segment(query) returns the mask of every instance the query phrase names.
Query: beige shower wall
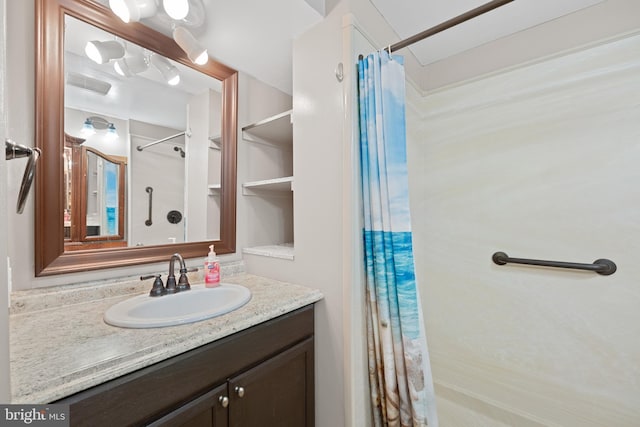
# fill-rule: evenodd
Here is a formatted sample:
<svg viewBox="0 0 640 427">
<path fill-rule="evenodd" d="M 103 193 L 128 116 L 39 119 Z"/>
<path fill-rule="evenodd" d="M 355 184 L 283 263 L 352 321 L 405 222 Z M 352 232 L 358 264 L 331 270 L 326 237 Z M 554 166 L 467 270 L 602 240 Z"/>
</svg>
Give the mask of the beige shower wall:
<svg viewBox="0 0 640 427">
<path fill-rule="evenodd" d="M 532 425 L 593 426 L 631 426 L 640 424 L 640 372 L 637 362 L 640 358 L 640 263 L 640 120 L 640 34 L 423 96 L 408 86 L 409 165 L 416 261 L 437 394 L 468 408 L 474 401 L 475 409 L 498 423 L 518 419 Z M 588 263 L 600 258 L 611 258 L 619 267 L 613 276 L 512 265 L 498 266 L 490 261 L 494 251 L 503 251 L 512 256 Z"/>
</svg>

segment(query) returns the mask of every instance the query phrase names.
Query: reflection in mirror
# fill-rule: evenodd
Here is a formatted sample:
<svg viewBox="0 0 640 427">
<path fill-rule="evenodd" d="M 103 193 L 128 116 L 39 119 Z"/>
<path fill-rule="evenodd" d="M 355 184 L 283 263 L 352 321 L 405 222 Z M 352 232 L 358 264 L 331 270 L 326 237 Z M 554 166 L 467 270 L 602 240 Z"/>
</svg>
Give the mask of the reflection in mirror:
<svg viewBox="0 0 640 427">
<path fill-rule="evenodd" d="M 219 186 L 221 173 L 220 146 L 214 143 L 221 130 L 221 82 L 143 48 L 133 43 L 119 40 L 108 32 L 69 16 L 65 16 L 65 133 L 85 139 L 84 146 L 94 148 L 108 156 L 121 156 L 129 166 L 127 173 L 123 221 L 127 221 L 126 234 L 121 241 L 124 245 L 141 246 L 219 239 L 220 207 L 219 193 L 207 191 L 207 186 Z M 87 53 L 87 46 L 102 47 L 107 41 L 120 48 L 116 54 L 123 57 L 98 65 Z M 104 233 L 105 228 L 97 226 L 95 217 L 87 217 L 85 234 Z M 87 215 L 91 214 L 96 198 L 87 194 Z M 178 212 L 184 219 L 178 222 L 168 220 L 168 212 Z M 83 178 L 89 192 L 92 170 Z M 148 197 L 147 187 L 153 188 L 152 198 Z M 188 174 L 206 179 L 190 180 Z M 77 240 L 71 239 L 75 249 L 79 249 Z M 71 194 L 70 199 L 79 198 L 79 194 Z M 82 188 L 72 186 L 72 193 Z"/>
<path fill-rule="evenodd" d="M 36 78 L 36 143 L 43 153 L 39 173 L 36 177 L 35 259 L 36 276 L 48 275 L 165 261 L 177 251 L 187 258 L 204 256 L 213 242 L 219 254 L 235 252 L 237 106 L 238 72 L 211 59 L 203 65 L 194 65 L 173 39 L 141 23 L 123 23 L 101 2 L 90 0 L 36 0 L 37 45 Z"/>
<path fill-rule="evenodd" d="M 96 152 L 88 151 L 86 155 L 87 162 L 86 187 L 87 210 L 86 215 L 86 237 L 110 238 L 118 235 L 119 225 L 123 219 L 118 215 L 119 207 L 119 189 L 122 189 L 122 183 L 117 182 L 121 165 Z"/>
<path fill-rule="evenodd" d="M 123 247 L 127 245 L 124 230 L 124 214 L 126 158 L 106 155 L 95 149 L 78 145 L 85 141 L 66 136 L 64 159 L 65 171 L 64 170 L 65 183 L 64 224 L 65 244 L 66 250 L 81 250 L 91 248 Z"/>
</svg>

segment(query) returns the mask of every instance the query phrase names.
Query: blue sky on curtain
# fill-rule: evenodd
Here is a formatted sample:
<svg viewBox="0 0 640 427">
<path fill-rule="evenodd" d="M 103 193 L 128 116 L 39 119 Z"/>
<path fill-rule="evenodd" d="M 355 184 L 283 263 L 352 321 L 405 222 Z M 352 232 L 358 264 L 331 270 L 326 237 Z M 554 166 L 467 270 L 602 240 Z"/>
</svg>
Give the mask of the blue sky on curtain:
<svg viewBox="0 0 640 427">
<path fill-rule="evenodd" d="M 375 426 L 438 426 L 434 391 L 419 296 L 415 278 L 409 204 L 406 152 L 405 98 L 405 77 L 402 57 L 382 52 L 374 53 L 358 62 L 361 170 L 362 182 L 367 311 L 367 335 L 371 392 Z"/>
</svg>

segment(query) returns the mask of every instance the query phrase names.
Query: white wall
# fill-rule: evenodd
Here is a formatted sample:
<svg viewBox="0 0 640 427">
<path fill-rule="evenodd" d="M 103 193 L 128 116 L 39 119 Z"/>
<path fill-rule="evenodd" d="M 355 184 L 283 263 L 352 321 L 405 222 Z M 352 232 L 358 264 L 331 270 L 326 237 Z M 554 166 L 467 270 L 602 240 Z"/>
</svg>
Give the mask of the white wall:
<svg viewBox="0 0 640 427">
<path fill-rule="evenodd" d="M 188 110 L 187 130 L 191 133 L 185 140 L 186 157 L 185 162 L 185 187 L 189 192 L 183 192 L 185 210 L 184 215 L 187 241 L 200 241 L 205 240 L 207 233 L 207 209 L 209 165 L 209 137 L 212 136 L 210 132 L 210 115 L 215 113 L 211 111 L 209 91 L 192 96 L 189 101 Z M 220 122 L 220 109 L 218 105 L 215 111 Z"/>
<path fill-rule="evenodd" d="M 334 70 L 343 59 L 342 17 L 347 10 L 341 5 L 331 11 L 324 21 L 302 35 L 294 41 L 293 98 L 294 176 L 295 181 L 294 210 L 295 259 L 287 273 L 292 281 L 321 290 L 325 298 L 316 305 L 316 426 L 321 427 L 345 426 L 346 415 L 345 388 L 345 316 L 349 314 L 345 306 L 343 291 L 345 269 L 351 258 L 344 256 L 343 238 L 345 232 L 349 234 L 344 221 L 344 212 L 350 209 L 349 199 L 345 199 L 345 190 L 351 187 L 351 165 L 345 156 L 343 137 L 345 118 L 344 84 L 336 79 Z"/>
<path fill-rule="evenodd" d="M 185 241 L 184 199 L 185 177 L 185 160 L 173 147 L 185 148 L 185 137 L 181 136 L 146 148 L 139 152 L 136 147 L 145 145 L 157 140 L 180 133 L 185 129 L 175 129 L 137 121 L 130 119 L 130 144 L 129 173 L 130 181 L 128 187 L 129 193 L 127 215 L 130 224 L 127 237 L 129 246 L 143 245 L 166 244 L 174 240 L 179 243 Z M 166 216 L 170 210 L 176 210 L 182 213 L 184 219 L 176 224 L 169 223 Z M 146 191 L 146 187 L 152 187 L 152 224 L 147 227 L 146 222 L 149 217 L 149 195 Z"/>
<path fill-rule="evenodd" d="M 9 327 L 7 303 L 7 279 L 7 266 L 6 261 L 7 257 L 7 230 L 6 219 L 7 213 L 5 209 L 0 209 L 0 282 L 4 283 L 0 287 L 0 403 L 8 403 L 10 399 L 9 343 Z M 0 37 L 2 41 L 0 47 L 0 135 L 4 139 L 10 136 L 6 131 L 6 127 L 8 103 L 5 95 L 8 83 L 6 79 L 6 42 L 7 38 L 6 25 L 6 15 L 5 0 L 0 0 Z M 16 206 L 17 194 L 10 197 L 7 193 L 5 179 L 0 181 L 0 200 L 6 201 L 5 206 Z M 0 158 L 0 176 L 7 174 L 5 158 Z"/>
<path fill-rule="evenodd" d="M 434 93 L 421 99 L 414 91 L 409 90 L 410 180 L 416 258 L 437 395 L 449 401 L 440 410 L 456 409 L 448 403 L 472 406 L 484 417 L 495 420 L 495 425 L 630 426 L 640 424 L 640 374 L 637 363 L 640 358 L 640 328 L 639 253 L 640 158 L 640 34 Z M 583 262 L 610 257 L 619 267 L 613 276 L 510 265 L 498 267 L 490 261 L 495 250 L 517 257 Z M 443 421 L 461 414 L 441 414 Z"/>
<path fill-rule="evenodd" d="M 215 240 L 220 239 L 220 210 L 221 206 L 220 201 L 220 192 L 215 195 L 209 195 L 208 189 L 206 192 L 206 207 L 207 211 L 206 218 L 206 239 Z M 221 135 L 222 122 L 221 118 L 222 104 L 222 96 L 220 92 L 209 90 L 209 129 L 208 133 L 209 137 L 215 137 Z M 207 151 L 208 164 L 207 171 L 207 185 L 216 185 L 221 183 L 221 170 L 222 162 L 221 149 L 209 148 Z M 215 143 L 211 146 L 217 147 Z"/>
</svg>

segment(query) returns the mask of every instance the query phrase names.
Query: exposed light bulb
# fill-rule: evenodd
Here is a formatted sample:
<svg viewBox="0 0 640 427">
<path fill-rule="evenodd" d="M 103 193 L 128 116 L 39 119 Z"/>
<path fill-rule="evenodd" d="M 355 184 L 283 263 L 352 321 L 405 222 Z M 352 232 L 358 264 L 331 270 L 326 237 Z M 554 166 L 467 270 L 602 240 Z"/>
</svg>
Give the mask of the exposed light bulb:
<svg viewBox="0 0 640 427">
<path fill-rule="evenodd" d="M 88 42 L 85 47 L 85 54 L 93 61 L 99 64 L 103 63 L 102 62 L 102 57 L 95 43 L 93 42 Z"/>
<path fill-rule="evenodd" d="M 144 71 L 148 68 L 148 63 L 146 59 L 143 55 L 135 55 L 133 56 L 129 56 L 119 59 L 114 62 L 114 70 L 120 75 L 124 77 L 131 77 Z"/>
<path fill-rule="evenodd" d="M 205 49 L 194 61 L 194 63 L 199 65 L 203 65 L 207 63 L 209 58 L 207 50 Z"/>
<path fill-rule="evenodd" d="M 113 59 L 123 58 L 125 52 L 124 47 L 116 41 L 109 41 L 103 42 L 95 40 L 93 41 L 89 41 L 85 46 L 85 53 L 90 59 L 99 64 L 104 64 Z"/>
<path fill-rule="evenodd" d="M 109 123 L 107 129 L 107 133 L 106 138 L 111 141 L 118 139 L 118 134 L 114 124 L 113 123 Z"/>
<path fill-rule="evenodd" d="M 131 14 L 128 6 L 125 0 L 109 0 L 109 6 L 113 13 L 121 19 L 124 23 L 129 23 L 131 18 Z"/>
<path fill-rule="evenodd" d="M 179 46 L 187 55 L 190 60 L 194 63 L 200 65 L 207 63 L 208 57 L 207 49 L 202 46 L 191 33 L 185 28 L 177 26 L 173 32 L 173 38 Z"/>
<path fill-rule="evenodd" d="M 81 131 L 82 136 L 89 136 L 95 134 L 95 129 L 92 122 L 88 117 L 83 124 Z"/>
<path fill-rule="evenodd" d="M 114 63 L 114 69 L 118 74 L 122 76 L 126 76 L 126 75 L 123 69 L 125 67 L 123 62 L 123 59 L 121 59 L 115 62 Z"/>
<path fill-rule="evenodd" d="M 173 86 L 179 84 L 180 80 L 179 70 L 173 65 L 165 58 L 161 56 L 157 55 L 151 55 L 151 62 L 160 72 L 165 80 L 168 84 Z"/>
<path fill-rule="evenodd" d="M 163 0 L 163 7 L 165 11 L 172 19 L 177 20 L 182 20 L 188 15 L 189 11 L 189 0 Z"/>
<path fill-rule="evenodd" d="M 155 0 L 109 0 L 109 6 L 113 13 L 126 23 L 139 21 L 141 19 L 150 17 L 156 14 L 157 8 Z"/>
</svg>

